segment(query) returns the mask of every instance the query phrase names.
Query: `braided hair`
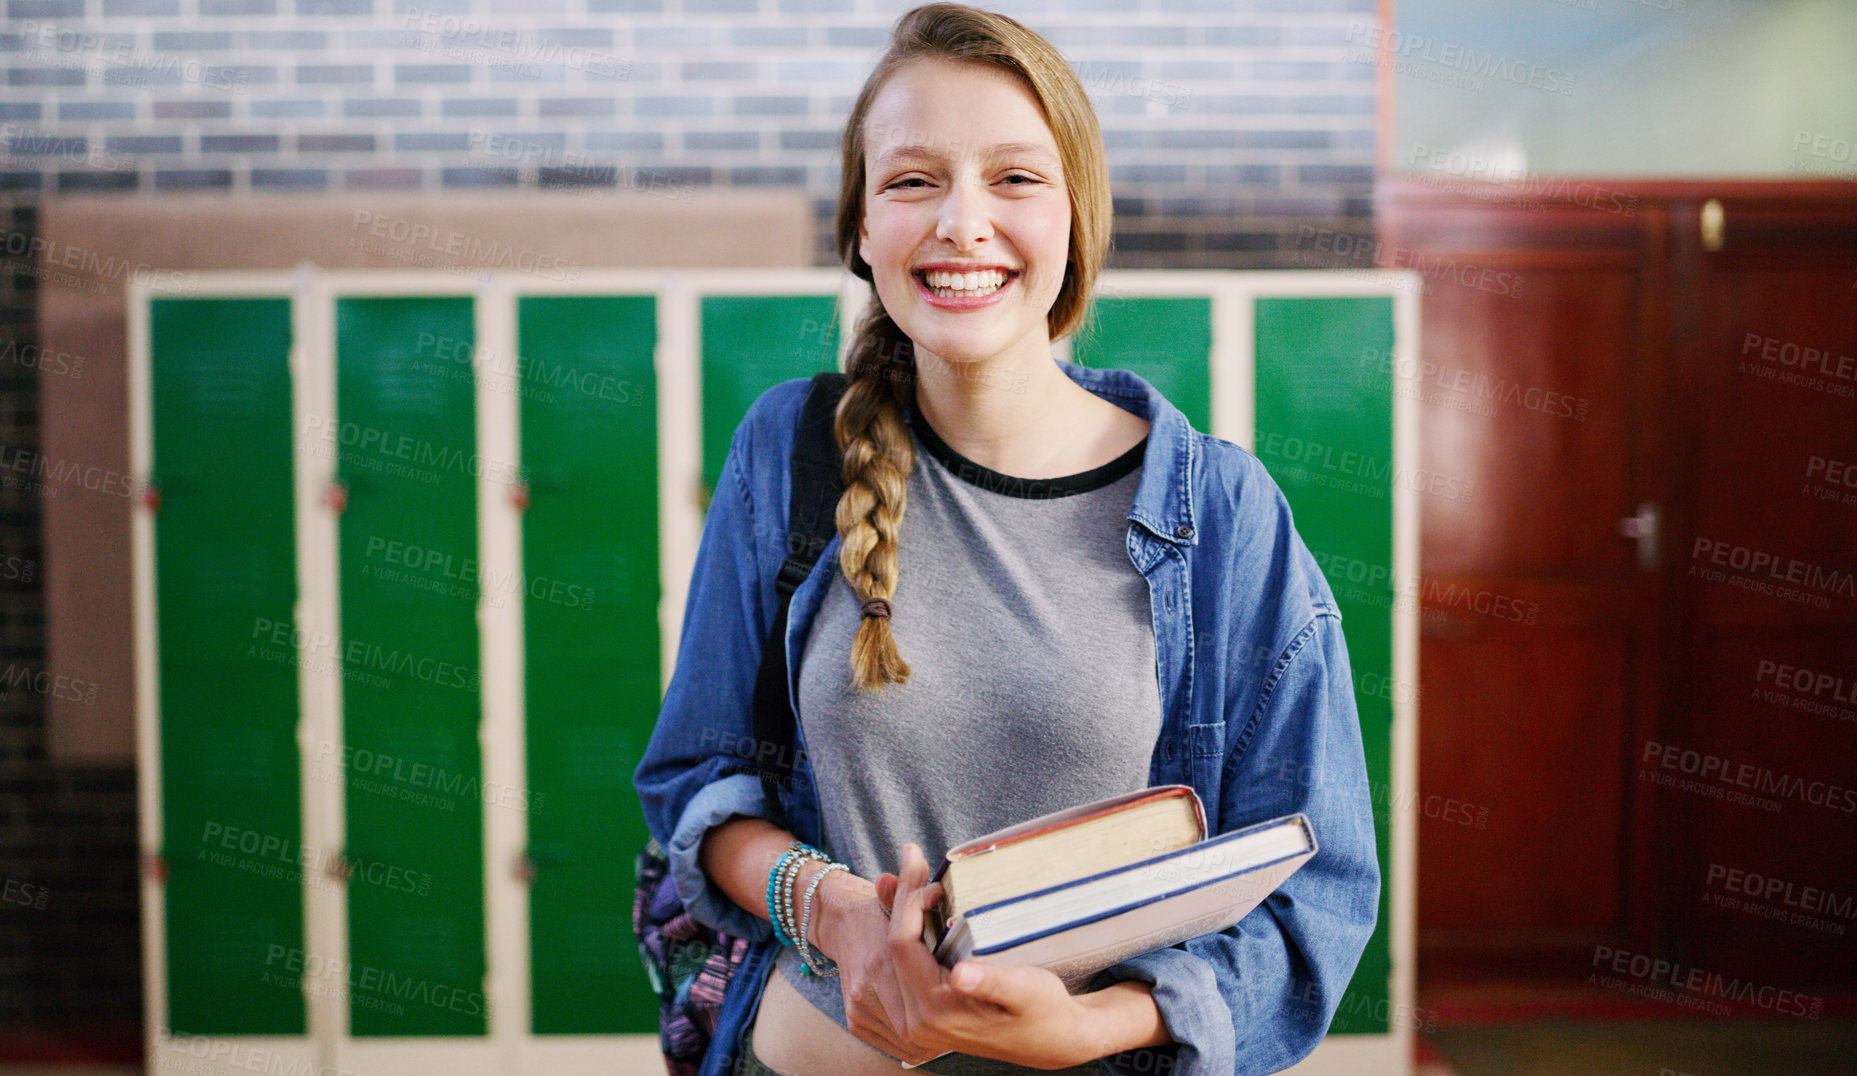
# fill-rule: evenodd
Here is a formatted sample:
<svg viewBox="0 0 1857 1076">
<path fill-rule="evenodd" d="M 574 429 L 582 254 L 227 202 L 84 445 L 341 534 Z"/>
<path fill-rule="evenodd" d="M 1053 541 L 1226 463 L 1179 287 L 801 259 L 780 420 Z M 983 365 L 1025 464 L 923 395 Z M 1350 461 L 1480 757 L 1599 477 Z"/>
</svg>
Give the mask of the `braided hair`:
<svg viewBox="0 0 1857 1076">
<path fill-rule="evenodd" d="M 1108 178 L 1099 124 L 1082 85 L 1066 60 L 1049 42 L 1013 18 L 959 4 L 931 3 L 906 12 L 894 27 L 891 44 L 863 86 L 843 133 L 841 180 L 835 239 L 840 256 L 851 272 L 870 283 L 874 273 L 858 251 L 866 184 L 865 121 L 872 103 L 887 80 L 906 63 L 928 57 L 978 63 L 1008 71 L 1023 81 L 1041 105 L 1057 144 L 1071 211 L 1069 250 L 1062 286 L 1045 320 L 1053 341 L 1074 331 L 1087 313 L 1090 294 L 1108 250 L 1111 212 Z M 907 477 L 915 464 L 915 449 L 902 414 L 915 395 L 916 371 L 913 343 L 896 323 L 873 288 L 870 304 L 855 326 L 846 363 L 847 387 L 835 416 L 835 436 L 843 454 L 845 489 L 837 505 L 835 522 L 841 538 L 840 569 L 866 610 L 849 651 L 853 685 L 861 691 L 907 682 L 912 670 L 897 650 L 887 611 L 898 580 L 898 553 Z"/>
</svg>

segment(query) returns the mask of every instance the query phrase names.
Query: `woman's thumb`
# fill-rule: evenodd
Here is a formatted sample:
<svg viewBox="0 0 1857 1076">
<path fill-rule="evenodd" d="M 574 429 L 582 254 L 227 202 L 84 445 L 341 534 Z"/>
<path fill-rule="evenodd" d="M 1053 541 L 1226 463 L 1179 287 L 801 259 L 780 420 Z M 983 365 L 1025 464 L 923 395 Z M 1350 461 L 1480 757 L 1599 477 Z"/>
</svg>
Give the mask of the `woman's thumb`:
<svg viewBox="0 0 1857 1076">
<path fill-rule="evenodd" d="M 898 883 L 898 876 L 889 872 L 884 872 L 878 879 L 875 886 L 879 901 L 887 912 L 892 910 Z"/>
</svg>

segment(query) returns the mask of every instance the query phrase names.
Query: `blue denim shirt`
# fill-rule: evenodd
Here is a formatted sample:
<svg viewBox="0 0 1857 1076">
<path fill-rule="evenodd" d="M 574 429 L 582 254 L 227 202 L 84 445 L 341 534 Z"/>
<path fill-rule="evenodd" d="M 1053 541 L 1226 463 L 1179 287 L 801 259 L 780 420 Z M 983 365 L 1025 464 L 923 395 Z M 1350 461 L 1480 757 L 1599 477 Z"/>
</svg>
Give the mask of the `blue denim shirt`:
<svg viewBox="0 0 1857 1076">
<path fill-rule="evenodd" d="M 1149 582 L 1163 723 L 1151 761 L 1150 784 L 1186 783 L 1198 791 L 1215 834 L 1300 810 L 1311 819 L 1320 851 L 1271 896 L 1233 927 L 1123 961 L 1098 973 L 1091 990 L 1125 978 L 1146 982 L 1175 1043 L 1105 1056 L 1104 1072 L 1226 1076 L 1274 1073 L 1304 1058 L 1324 1036 L 1375 923 L 1380 882 L 1362 741 L 1339 615 L 1329 586 L 1296 531 L 1282 493 L 1254 455 L 1199 431 L 1149 383 L 1131 372 L 1058 363 L 1073 382 L 1151 422 L 1127 536 L 1129 564 Z M 699 1076 L 729 1073 L 778 949 L 770 923 L 733 903 L 702 871 L 697 854 L 706 832 L 737 814 L 770 817 L 759 775 L 743 770 L 744 760 L 777 761 L 753 744 L 752 695 L 762 647 L 778 610 L 774 580 L 784 558 L 794 426 L 810 381 L 797 378 L 759 396 L 737 429 L 704 522 L 672 676 L 657 724 L 634 776 L 649 830 L 666 851 L 677 891 L 696 919 L 753 943 L 728 986 L 713 1044 Z M 840 541 L 835 535 L 791 600 L 786 644 L 789 690 L 797 699 L 795 658 L 837 568 Z M 796 837 L 822 844 L 820 809 L 801 730 L 796 730 L 793 780 L 779 792 Z"/>
</svg>

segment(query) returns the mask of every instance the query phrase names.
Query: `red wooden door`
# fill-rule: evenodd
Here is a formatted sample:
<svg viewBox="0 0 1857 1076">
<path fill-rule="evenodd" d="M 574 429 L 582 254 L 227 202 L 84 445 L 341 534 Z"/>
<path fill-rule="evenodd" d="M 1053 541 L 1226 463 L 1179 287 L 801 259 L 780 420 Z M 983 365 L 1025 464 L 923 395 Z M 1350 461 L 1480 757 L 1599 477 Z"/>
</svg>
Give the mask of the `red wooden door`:
<svg viewBox="0 0 1857 1076">
<path fill-rule="evenodd" d="M 1698 968 L 1784 990 L 1851 984 L 1857 963 L 1857 195 L 1808 200 L 1750 195 L 1723 196 L 1719 248 L 1702 242 L 1703 198 L 1672 205 L 1674 260 L 1688 300 L 1678 312 L 1676 346 L 1678 512 L 1672 521 L 1670 662 L 1664 671 L 1669 717 L 1642 751 L 1643 785 L 1653 789 L 1662 885 L 1656 901 L 1666 954 Z"/>
<path fill-rule="evenodd" d="M 1857 200 L 1846 183 L 1641 184 L 1592 197 L 1593 184 L 1569 183 L 1524 204 L 1494 185 L 1474 195 L 1395 180 L 1383 183 L 1379 262 L 1423 275 L 1423 362 L 1404 387 L 1420 396 L 1422 465 L 1468 496 L 1421 496 L 1422 593 L 1418 915 L 1422 966 L 1588 973 L 1601 946 L 1780 990 L 1850 985 L 1857 968 L 1857 484 Z"/>
<path fill-rule="evenodd" d="M 1636 794 L 1625 765 L 1636 731 L 1654 710 L 1658 575 L 1643 569 L 1618 524 L 1663 495 L 1657 484 L 1656 374 L 1664 289 L 1653 251 L 1661 232 L 1642 218 L 1572 206 L 1517 208 L 1394 187 L 1383 213 L 1382 264 L 1416 270 L 1424 278 L 1422 364 L 1402 386 L 1419 397 L 1421 466 L 1466 496 L 1421 496 L 1421 712 L 1419 746 L 1419 933 L 1422 961 L 1428 968 L 1553 963 L 1576 970 L 1601 942 L 1616 944 L 1626 927 L 1628 826 Z"/>
</svg>

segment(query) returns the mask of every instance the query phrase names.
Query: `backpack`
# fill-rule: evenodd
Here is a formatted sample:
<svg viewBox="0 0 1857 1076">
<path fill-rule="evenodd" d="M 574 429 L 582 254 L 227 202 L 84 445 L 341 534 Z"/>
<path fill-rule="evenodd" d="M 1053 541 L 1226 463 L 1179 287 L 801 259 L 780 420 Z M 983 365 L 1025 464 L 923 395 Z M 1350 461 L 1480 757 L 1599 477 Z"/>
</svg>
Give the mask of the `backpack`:
<svg viewBox="0 0 1857 1076">
<path fill-rule="evenodd" d="M 779 795 L 781 785 L 790 785 L 795 721 L 787 685 L 784 642 L 789 600 L 835 532 L 835 509 L 843 489 L 842 460 L 834 434 L 835 411 L 848 381 L 843 373 L 827 372 L 814 375 L 796 429 L 789 510 L 787 554 L 776 580 L 778 607 L 773 627 L 764 647 L 753 696 L 754 742 L 781 745 L 772 765 L 743 764 L 727 772 L 759 772 L 774 823 L 789 829 Z M 675 889 L 667 858 L 653 837 L 636 856 L 633 925 L 645 971 L 660 1001 L 660 1044 L 670 1076 L 695 1076 L 714 1036 L 727 985 L 746 956 L 750 942 L 716 930 L 690 916 Z"/>
</svg>

